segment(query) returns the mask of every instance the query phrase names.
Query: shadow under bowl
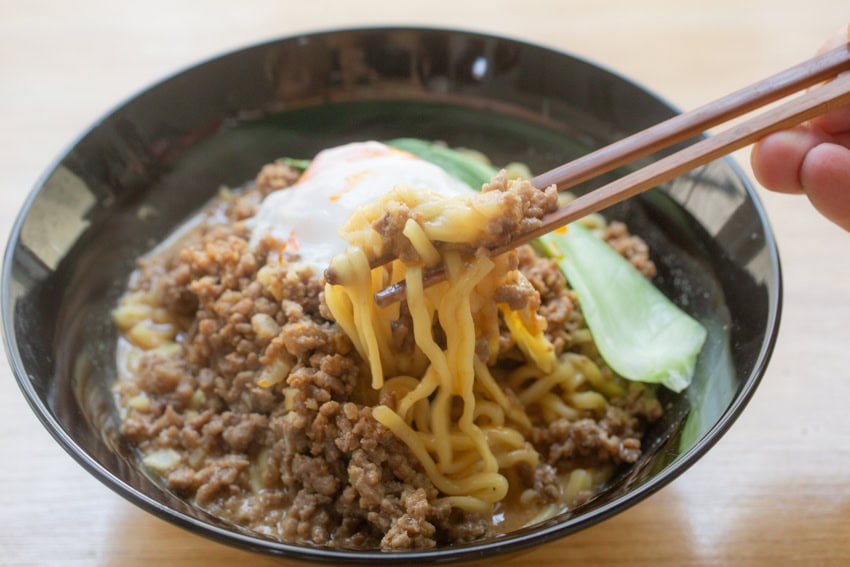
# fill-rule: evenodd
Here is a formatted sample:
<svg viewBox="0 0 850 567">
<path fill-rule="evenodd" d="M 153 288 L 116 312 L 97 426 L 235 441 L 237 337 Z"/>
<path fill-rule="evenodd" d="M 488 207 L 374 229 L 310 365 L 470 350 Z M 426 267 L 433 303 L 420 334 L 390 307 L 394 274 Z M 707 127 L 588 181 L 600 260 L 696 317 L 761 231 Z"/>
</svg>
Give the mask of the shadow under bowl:
<svg viewBox="0 0 850 567">
<path fill-rule="evenodd" d="M 709 334 L 691 386 L 682 395 L 665 395 L 666 415 L 648 432 L 641 461 L 621 471 L 600 494 L 584 505 L 540 524 L 482 542 L 399 554 L 347 551 L 279 543 L 227 523 L 177 497 L 140 467 L 136 454 L 119 432 L 119 419 L 110 388 L 116 378 L 116 332 L 109 313 L 124 289 L 136 259 L 201 207 L 222 185 L 237 186 L 252 178 L 261 165 L 282 156 L 310 157 L 321 149 L 350 141 L 413 136 L 479 149 L 499 164 L 520 160 L 539 172 L 671 116 L 676 112 L 653 94 L 611 72 L 560 52 L 505 38 L 452 30 L 383 28 L 330 31 L 290 37 L 226 54 L 172 76 L 124 103 L 92 127 L 48 170 L 30 195 L 12 231 L 3 265 L 2 304 L 6 349 L 22 391 L 40 420 L 66 451 L 102 482 L 135 504 L 182 527 L 229 544 L 294 559 L 372 564 L 403 561 L 438 562 L 479 559 L 549 541 L 592 525 L 642 500 L 688 468 L 716 442 L 742 411 L 763 374 L 777 335 L 781 301 L 781 276 L 776 246 L 762 207 L 748 181 L 729 160 L 719 160 L 605 212 L 609 218 L 623 220 L 649 243 L 659 272 L 655 282 L 676 303 L 703 323 Z"/>
</svg>

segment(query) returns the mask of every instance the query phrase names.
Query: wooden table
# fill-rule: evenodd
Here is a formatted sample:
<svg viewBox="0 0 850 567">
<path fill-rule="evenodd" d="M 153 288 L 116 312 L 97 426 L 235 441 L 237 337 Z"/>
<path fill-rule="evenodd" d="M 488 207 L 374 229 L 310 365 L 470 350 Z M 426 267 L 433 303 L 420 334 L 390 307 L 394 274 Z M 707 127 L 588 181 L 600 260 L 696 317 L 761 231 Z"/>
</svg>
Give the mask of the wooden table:
<svg viewBox="0 0 850 567">
<path fill-rule="evenodd" d="M 132 6 L 117 2 L 0 0 L 0 231 L 5 239 L 16 213 L 35 180 L 80 131 L 114 105 L 156 79 L 212 54 L 280 35 L 323 28 L 380 23 L 408 23 L 462 27 L 511 35 L 562 48 L 624 73 L 684 109 L 695 106 L 805 58 L 850 17 L 847 0 L 716 0 L 696 3 L 649 0 L 483 2 L 425 1 L 291 2 L 149 1 Z M 784 267 L 785 297 L 782 328 L 770 368 L 756 396 L 731 432 L 698 464 L 658 494 L 613 519 L 577 535 L 539 548 L 507 564 L 575 565 L 850 565 L 850 305 L 850 236 L 820 218 L 803 198 L 762 193 L 778 239 Z M 219 545 L 181 530 L 134 507 L 93 479 L 66 455 L 31 414 L 5 362 L 0 369 L 0 456 L 0 565 L 226 565 L 250 561 L 253 566 L 286 564 Z M 748 153 L 735 156 L 747 169 Z"/>
</svg>

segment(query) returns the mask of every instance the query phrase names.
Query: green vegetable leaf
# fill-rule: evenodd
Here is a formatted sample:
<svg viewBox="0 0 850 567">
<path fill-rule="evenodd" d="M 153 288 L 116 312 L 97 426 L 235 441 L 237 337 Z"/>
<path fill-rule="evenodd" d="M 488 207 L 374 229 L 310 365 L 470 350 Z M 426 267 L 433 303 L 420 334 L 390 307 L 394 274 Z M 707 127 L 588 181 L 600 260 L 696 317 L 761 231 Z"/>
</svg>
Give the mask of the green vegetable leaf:
<svg viewBox="0 0 850 567">
<path fill-rule="evenodd" d="M 488 182 L 497 173 L 497 169 L 477 156 L 428 141 L 414 138 L 400 138 L 385 142 L 386 144 L 408 152 L 422 159 L 440 167 L 449 174 L 464 182 L 475 190 L 480 190 L 483 184 Z"/>
<path fill-rule="evenodd" d="M 697 357 L 706 339 L 706 332 L 702 325 L 678 308 L 632 265 L 604 242 L 579 224 L 573 222 L 565 233 L 551 233 L 541 237 L 539 246 L 542 252 L 555 258 L 578 297 L 582 311 L 601 356 L 614 371 L 630 380 L 661 384 L 678 393 L 690 384 Z"/>
<path fill-rule="evenodd" d="M 302 171 L 306 170 L 310 166 L 311 160 L 304 159 L 300 159 L 288 157 L 283 157 L 278 160 L 287 165 L 291 166 L 295 169 Z"/>
</svg>

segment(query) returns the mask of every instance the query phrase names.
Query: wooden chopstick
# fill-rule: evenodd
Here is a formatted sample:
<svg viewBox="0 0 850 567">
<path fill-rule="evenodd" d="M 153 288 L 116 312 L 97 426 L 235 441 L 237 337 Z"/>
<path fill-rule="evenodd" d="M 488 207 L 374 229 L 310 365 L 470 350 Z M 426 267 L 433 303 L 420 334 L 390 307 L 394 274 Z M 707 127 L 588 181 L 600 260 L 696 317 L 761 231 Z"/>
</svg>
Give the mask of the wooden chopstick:
<svg viewBox="0 0 850 567">
<path fill-rule="evenodd" d="M 680 114 L 553 169 L 534 177 L 531 182 L 535 187 L 544 188 L 554 184 L 561 190 L 566 190 L 582 182 L 610 171 L 618 167 L 692 137 L 742 115 L 833 77 L 850 68 L 850 44 L 845 44 L 741 89 L 686 113 Z"/>
<path fill-rule="evenodd" d="M 794 126 L 814 117 L 850 103 L 850 73 L 839 77 L 826 85 L 820 86 L 797 98 L 711 137 L 706 138 L 678 152 L 663 158 L 580 197 L 542 218 L 541 226 L 519 235 L 508 244 L 491 249 L 491 255 L 498 255 L 532 240 L 557 228 L 633 196 L 680 175 L 753 143 L 771 133 Z"/>
<path fill-rule="evenodd" d="M 831 110 L 850 103 L 850 72 L 802 95 L 741 123 L 712 137 L 706 138 L 582 196 L 542 218 L 539 227 L 519 235 L 506 244 L 490 250 L 490 256 L 496 256 L 589 214 L 603 209 L 748 145 L 773 132 L 788 128 Z M 680 141 L 805 88 L 850 70 L 850 43 L 839 47 L 688 113 L 677 116 L 532 179 L 531 183 L 540 189 L 554 183 L 562 190 Z M 376 305 L 385 306 L 401 299 L 405 291 L 404 281 L 375 293 Z M 426 272 L 424 284 L 425 288 L 444 279 L 445 274 L 440 267 Z M 374 262 L 375 267 L 390 260 L 382 258 Z"/>
</svg>

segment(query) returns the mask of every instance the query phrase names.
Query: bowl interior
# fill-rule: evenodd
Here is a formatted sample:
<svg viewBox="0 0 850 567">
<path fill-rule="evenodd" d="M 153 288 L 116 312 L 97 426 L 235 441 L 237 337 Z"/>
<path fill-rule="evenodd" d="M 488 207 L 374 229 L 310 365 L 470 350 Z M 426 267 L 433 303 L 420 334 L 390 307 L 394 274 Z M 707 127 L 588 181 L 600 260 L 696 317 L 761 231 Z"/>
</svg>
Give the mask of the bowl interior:
<svg viewBox="0 0 850 567">
<path fill-rule="evenodd" d="M 110 386 L 115 380 L 115 332 L 109 314 L 138 258 L 225 185 L 238 186 L 254 176 L 261 165 L 281 156 L 310 157 L 320 149 L 349 141 L 414 136 L 482 150 L 497 164 L 520 160 L 539 172 L 672 115 L 672 108 L 637 86 L 602 69 L 560 53 L 510 40 L 461 32 L 413 29 L 377 29 L 328 32 L 277 41 L 219 57 L 168 79 L 126 103 L 92 128 L 44 175 L 21 214 L 5 257 L 3 288 L 4 327 L 10 359 L 26 396 L 48 429 L 75 458 L 113 489 L 140 505 L 186 527 L 246 547 L 306 559 L 376 561 L 388 555 L 342 552 L 278 544 L 223 522 L 177 498 L 138 467 L 135 453 L 121 436 Z M 780 298 L 779 264 L 773 239 L 753 190 L 731 162 L 718 161 L 608 211 L 607 216 L 623 220 L 649 243 L 659 272 L 656 282 L 672 299 L 704 324 L 710 333 L 692 386 L 683 395 L 665 395 L 666 416 L 649 432 L 641 462 L 622 471 L 600 495 L 574 511 L 494 541 L 450 548 L 455 558 L 471 558 L 537 543 L 585 527 L 643 498 L 678 474 L 709 448 L 740 412 L 761 376 L 775 338 Z M 410 553 L 419 560 L 442 559 L 441 551 Z"/>
</svg>

